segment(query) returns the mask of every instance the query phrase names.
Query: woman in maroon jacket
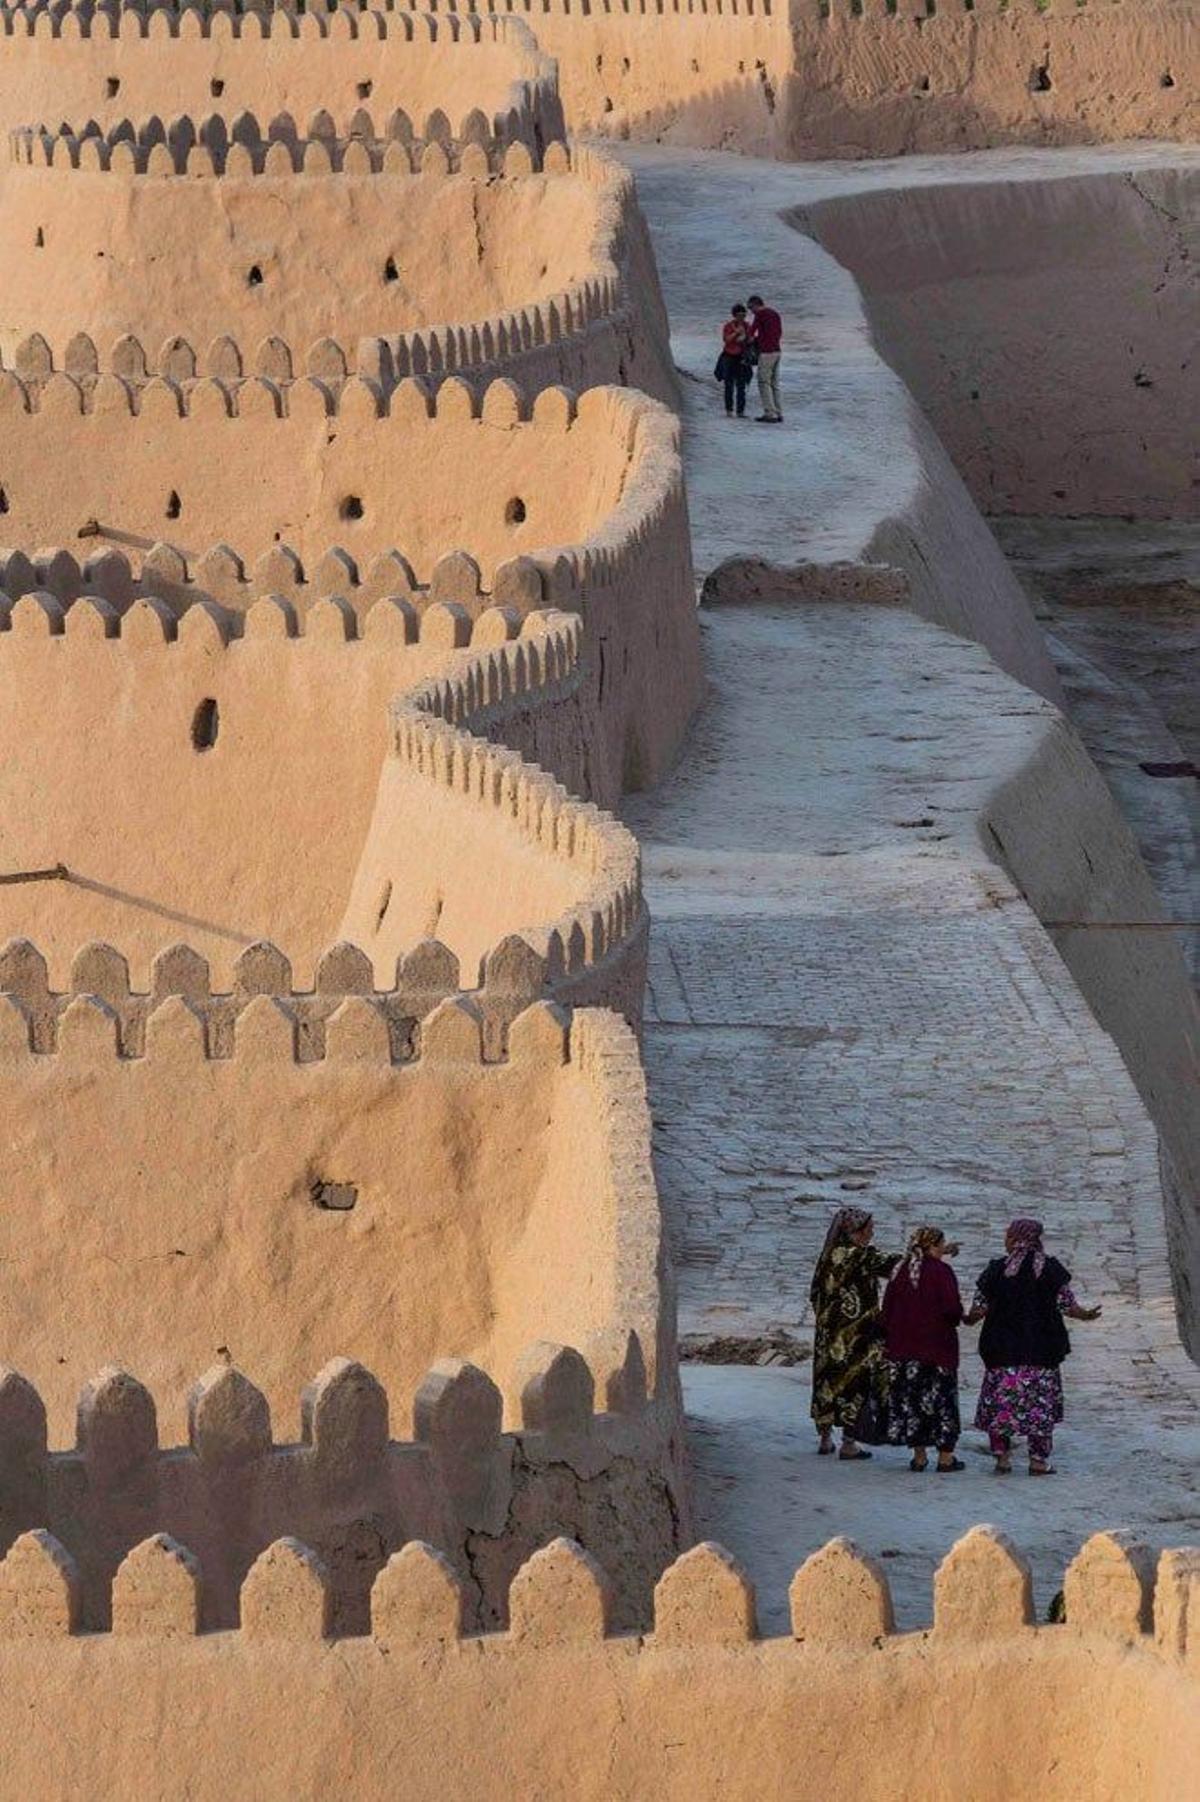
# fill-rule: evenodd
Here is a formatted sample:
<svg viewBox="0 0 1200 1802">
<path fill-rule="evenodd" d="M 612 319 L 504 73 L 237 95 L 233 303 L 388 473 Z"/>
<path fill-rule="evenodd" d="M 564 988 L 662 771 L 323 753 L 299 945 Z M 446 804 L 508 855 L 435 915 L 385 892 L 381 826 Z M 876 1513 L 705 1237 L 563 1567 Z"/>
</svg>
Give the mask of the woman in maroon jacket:
<svg viewBox="0 0 1200 1802">
<path fill-rule="evenodd" d="M 954 1455 L 960 1429 L 958 1390 L 958 1327 L 964 1313 L 955 1274 L 944 1260 L 958 1252 L 940 1229 L 924 1226 L 913 1232 L 905 1256 L 890 1279 L 882 1305 L 889 1384 L 886 1441 L 912 1448 L 911 1470 L 922 1471 L 928 1467 L 928 1447 L 937 1447 L 937 1472 L 961 1471 L 965 1464 Z"/>
</svg>

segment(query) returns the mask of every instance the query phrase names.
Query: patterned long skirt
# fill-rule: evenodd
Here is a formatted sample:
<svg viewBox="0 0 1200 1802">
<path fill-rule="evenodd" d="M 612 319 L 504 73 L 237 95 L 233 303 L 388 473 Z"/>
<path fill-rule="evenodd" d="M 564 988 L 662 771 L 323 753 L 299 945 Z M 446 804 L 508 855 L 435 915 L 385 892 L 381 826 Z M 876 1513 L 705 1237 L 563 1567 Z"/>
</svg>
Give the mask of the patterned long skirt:
<svg viewBox="0 0 1200 1802">
<path fill-rule="evenodd" d="M 887 1360 L 889 1378 L 886 1439 L 889 1444 L 953 1450 L 961 1430 L 957 1371 L 913 1360 L 900 1362 Z"/>
<path fill-rule="evenodd" d="M 1062 1420 L 1064 1415 L 1062 1379 L 1058 1368 L 1028 1367 L 993 1368 L 985 1373 L 975 1415 L 975 1425 L 988 1433 L 993 1452 L 1006 1452 L 1014 1437 L 1026 1437 L 1031 1457 L 1045 1459 L 1051 1455 L 1054 1425 Z"/>
<path fill-rule="evenodd" d="M 886 1374 L 881 1342 L 872 1319 L 856 1319 L 831 1332 L 818 1321 L 814 1335 L 812 1417 L 823 1432 L 836 1426 L 870 1444 L 878 1440 L 878 1420 L 884 1409 Z"/>
</svg>

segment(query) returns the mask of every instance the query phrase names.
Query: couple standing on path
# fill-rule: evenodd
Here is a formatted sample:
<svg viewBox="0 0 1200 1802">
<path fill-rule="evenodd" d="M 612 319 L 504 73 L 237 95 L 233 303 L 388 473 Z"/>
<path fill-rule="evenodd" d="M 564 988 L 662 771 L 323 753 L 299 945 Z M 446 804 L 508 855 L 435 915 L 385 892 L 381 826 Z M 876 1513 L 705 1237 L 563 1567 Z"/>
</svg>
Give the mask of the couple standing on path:
<svg viewBox="0 0 1200 1802">
<path fill-rule="evenodd" d="M 761 296 L 751 294 L 747 305 L 739 302 L 732 305 L 730 318 L 723 325 L 723 346 L 714 371 L 715 378 L 723 384 L 726 416 L 744 417 L 747 385 L 756 368 L 762 412 L 757 417 L 757 423 L 782 423 L 779 387 L 779 368 L 781 357 L 782 322 L 778 312 L 765 304 Z"/>
<path fill-rule="evenodd" d="M 911 1470 L 925 1471 L 930 1447 L 936 1448 L 938 1472 L 962 1471 L 964 1464 L 954 1454 L 960 1430 L 958 1391 L 958 1325 L 983 1322 L 979 1346 L 985 1369 L 974 1425 L 987 1432 L 997 1475 L 1011 1473 L 1013 1438 L 1027 1439 L 1030 1476 L 1052 1476 L 1053 1426 L 1064 1417 L 1060 1367 L 1071 1347 L 1063 1316 L 1088 1321 L 1099 1318 L 1100 1308 L 1081 1308 L 1072 1291 L 1069 1271 L 1043 1249 L 1041 1222 L 1027 1218 L 1014 1219 L 1005 1234 L 1005 1256 L 992 1259 L 979 1276 L 970 1313 L 964 1313 L 956 1277 L 946 1261 L 959 1252 L 938 1227 L 922 1226 L 912 1233 L 905 1254 L 883 1254 L 873 1246 L 874 1218 L 864 1209 L 846 1206 L 833 1217 L 809 1291 L 815 1314 L 812 1414 L 819 1431 L 821 1454 L 834 1452 L 833 1428 L 842 1428 L 841 1460 L 870 1458 L 860 1441 L 904 1445 L 912 1450 Z M 890 1279 L 880 1307 L 878 1283 Z"/>
</svg>

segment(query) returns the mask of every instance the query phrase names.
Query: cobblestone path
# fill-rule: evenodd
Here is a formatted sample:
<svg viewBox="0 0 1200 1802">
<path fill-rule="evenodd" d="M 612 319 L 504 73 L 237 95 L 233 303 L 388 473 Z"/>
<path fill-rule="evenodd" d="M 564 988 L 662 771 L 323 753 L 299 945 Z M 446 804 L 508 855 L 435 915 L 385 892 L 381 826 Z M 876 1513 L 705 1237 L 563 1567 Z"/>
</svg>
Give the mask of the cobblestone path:
<svg viewBox="0 0 1200 1802">
<path fill-rule="evenodd" d="M 1094 1021 L 1039 923 L 977 843 L 973 824 L 983 790 L 1019 758 L 1047 705 L 997 671 L 980 649 L 896 609 L 839 604 L 718 608 L 703 615 L 709 696 L 673 779 L 626 810 L 642 841 L 654 924 L 646 1042 L 658 1175 L 680 1270 L 681 1330 L 756 1334 L 782 1324 L 808 1335 L 807 1281 L 831 1210 L 851 1198 L 875 1209 L 880 1243 L 898 1246 L 907 1227 L 931 1218 L 964 1244 L 958 1267 L 964 1288 L 995 1250 L 1013 1213 L 1038 1213 L 1083 1295 L 1104 1302 L 1103 1322 L 1076 1328 L 1058 1486 L 996 1485 L 976 1434 L 968 1473 L 918 1494 L 898 1452 L 860 1470 L 813 1459 L 804 1371 L 685 1370 L 702 1526 L 746 1556 L 759 1575 L 767 1617 L 797 1559 L 835 1530 L 890 1552 L 902 1617 L 927 1618 L 929 1573 L 954 1533 L 982 1517 L 1003 1520 L 1033 1555 L 1045 1588 L 1088 1530 L 1136 1521 L 1159 1539 L 1199 1525 L 1191 1469 L 1200 1445 L 1200 1384 L 1176 1337 L 1153 1129 L 1113 1043 Z M 964 1400 L 973 1402 L 978 1370 L 971 1334 L 964 1334 Z"/>
</svg>

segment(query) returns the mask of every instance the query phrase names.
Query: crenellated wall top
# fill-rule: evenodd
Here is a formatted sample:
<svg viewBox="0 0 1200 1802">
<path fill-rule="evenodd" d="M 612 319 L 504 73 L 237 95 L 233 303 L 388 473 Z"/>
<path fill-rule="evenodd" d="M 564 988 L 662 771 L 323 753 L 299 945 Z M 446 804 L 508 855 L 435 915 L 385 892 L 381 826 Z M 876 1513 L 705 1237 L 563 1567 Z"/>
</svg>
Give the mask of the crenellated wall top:
<svg viewBox="0 0 1200 1802">
<path fill-rule="evenodd" d="M 104 130 L 91 119 L 79 127 L 18 126 L 9 134 L 10 160 L 19 167 L 101 172 L 128 177 L 222 177 L 230 180 L 297 176 L 460 176 L 517 178 L 537 172 L 566 173 L 571 156 L 562 140 L 530 148 L 516 119 L 511 136 L 503 119 L 497 129 L 478 108 L 462 119 L 457 137 L 444 113 L 429 114 L 418 137 L 406 112 L 396 110 L 378 134 L 368 112 L 356 113 L 342 134 L 328 113 L 318 113 L 303 134 L 289 115 L 278 115 L 264 131 L 253 114 L 243 113 L 229 123 L 216 114 L 197 122 L 184 115 L 167 124 L 155 118 L 138 127 L 126 120 Z"/>
</svg>

